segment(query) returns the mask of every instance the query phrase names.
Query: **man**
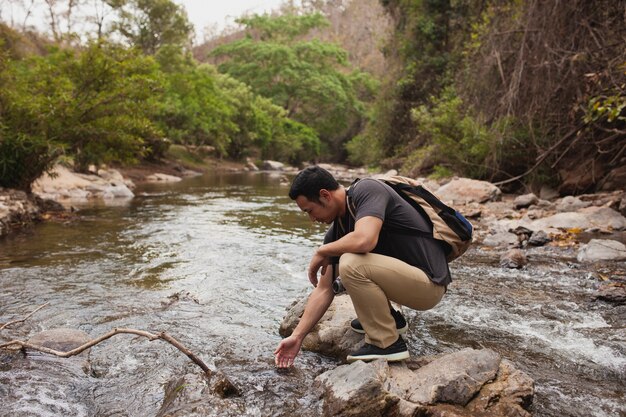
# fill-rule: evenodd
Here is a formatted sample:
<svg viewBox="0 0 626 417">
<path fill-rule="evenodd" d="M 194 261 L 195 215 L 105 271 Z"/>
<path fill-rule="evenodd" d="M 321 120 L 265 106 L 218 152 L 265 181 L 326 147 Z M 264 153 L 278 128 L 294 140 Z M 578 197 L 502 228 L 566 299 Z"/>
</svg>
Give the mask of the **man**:
<svg viewBox="0 0 626 417">
<path fill-rule="evenodd" d="M 357 318 L 351 324 L 353 330 L 365 333 L 366 344 L 347 358 L 349 362 L 357 360 L 370 360 L 381 358 L 391 361 L 407 359 L 409 355 L 407 347 L 399 332 L 407 327 L 402 315 L 391 307 L 390 301 L 419 310 L 431 309 L 441 300 L 451 279 L 444 246 L 432 237 L 432 225 L 389 186 L 372 178 L 359 181 L 346 191 L 327 170 L 314 166 L 301 171 L 293 181 L 289 194 L 301 210 L 309 215 L 311 220 L 332 225 L 326 234 L 323 245 L 314 252 L 308 268 L 308 278 L 315 288 L 309 297 L 304 313 L 292 334 L 281 342 L 275 352 L 275 362 L 278 367 L 288 367 L 292 365 L 304 338 L 324 314 L 333 300 L 332 284 L 338 273 L 356 310 Z"/>
</svg>

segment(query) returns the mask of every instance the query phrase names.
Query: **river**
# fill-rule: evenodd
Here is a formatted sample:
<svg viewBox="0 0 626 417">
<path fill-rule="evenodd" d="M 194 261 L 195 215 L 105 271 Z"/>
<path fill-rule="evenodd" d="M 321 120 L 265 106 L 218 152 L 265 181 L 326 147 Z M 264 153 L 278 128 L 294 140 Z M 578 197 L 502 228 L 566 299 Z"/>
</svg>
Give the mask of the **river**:
<svg viewBox="0 0 626 417">
<path fill-rule="evenodd" d="M 24 339 L 41 330 L 63 327 L 81 329 L 94 338 L 117 326 L 171 334 L 212 367 L 225 373 L 243 391 L 228 408 L 215 408 L 214 415 L 313 416 L 320 414 L 321 404 L 311 385 L 318 374 L 337 365 L 336 361 L 303 351 L 291 373 L 274 370 L 272 353 L 280 339 L 278 328 L 288 306 L 310 289 L 305 270 L 311 252 L 321 239 L 324 227 L 312 224 L 286 196 L 288 189 L 277 176 L 263 173 L 206 174 L 171 184 L 141 186 L 132 200 L 80 207 L 80 216 L 63 221 L 49 221 L 0 240 L 0 324 L 24 316 L 41 304 L 50 303 L 25 322 L 1 331 L 2 340 Z M 535 379 L 537 392 L 532 410 L 535 416 L 558 417 L 566 416 L 601 417 L 626 416 L 626 347 L 625 308 L 593 300 L 598 273 L 610 273 L 624 266 L 608 264 L 602 272 L 576 263 L 574 251 L 539 248 L 532 250 L 530 266 L 521 270 L 504 270 L 497 265 L 498 254 L 474 248 L 452 266 L 454 282 L 442 303 L 430 312 L 406 312 L 410 323 L 408 343 L 413 355 L 449 352 L 468 347 L 495 349 Z M 80 358 L 60 359 L 38 354 L 25 357 L 0 353 L 0 416 L 155 416 L 163 403 L 165 385 L 179 374 L 201 372 L 184 354 L 166 343 L 128 335 L 118 335 L 90 349 L 91 368 L 86 374 Z"/>
</svg>

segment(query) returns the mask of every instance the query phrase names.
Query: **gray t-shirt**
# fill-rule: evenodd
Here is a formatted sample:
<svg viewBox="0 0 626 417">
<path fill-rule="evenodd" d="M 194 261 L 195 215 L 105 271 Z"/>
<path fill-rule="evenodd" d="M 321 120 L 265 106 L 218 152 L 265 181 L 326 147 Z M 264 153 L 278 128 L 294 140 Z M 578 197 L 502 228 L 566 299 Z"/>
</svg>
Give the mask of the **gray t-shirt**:
<svg viewBox="0 0 626 417">
<path fill-rule="evenodd" d="M 450 273 L 444 247 L 440 242 L 428 236 L 432 236 L 432 224 L 426 219 L 390 187 L 380 181 L 372 179 L 362 179 L 352 186 L 349 191 L 349 197 L 354 210 L 355 220 L 351 219 L 348 210 L 344 219 L 339 219 L 346 232 L 339 230 L 336 234 L 335 227 L 341 229 L 336 221 L 326 233 L 324 243 L 328 243 L 338 239 L 354 228 L 354 223 L 362 217 L 371 216 L 381 219 L 383 224 L 376 247 L 371 252 L 396 258 L 423 270 L 435 284 L 448 285 L 451 281 Z M 415 233 L 410 232 L 415 229 Z"/>
</svg>

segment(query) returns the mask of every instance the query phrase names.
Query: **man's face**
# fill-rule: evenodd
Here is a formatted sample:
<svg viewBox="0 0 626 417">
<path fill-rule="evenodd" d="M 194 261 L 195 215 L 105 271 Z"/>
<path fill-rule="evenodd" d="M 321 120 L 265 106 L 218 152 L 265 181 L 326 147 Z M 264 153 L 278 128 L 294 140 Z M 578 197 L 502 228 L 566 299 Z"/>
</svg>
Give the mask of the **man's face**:
<svg viewBox="0 0 626 417">
<path fill-rule="evenodd" d="M 336 212 L 332 207 L 330 196 L 326 196 L 323 192 L 327 190 L 322 190 L 320 193 L 320 202 L 318 203 L 310 200 L 302 195 L 297 197 L 295 201 L 299 208 L 308 215 L 311 220 L 317 222 L 328 224 L 330 224 L 335 220 Z"/>
</svg>

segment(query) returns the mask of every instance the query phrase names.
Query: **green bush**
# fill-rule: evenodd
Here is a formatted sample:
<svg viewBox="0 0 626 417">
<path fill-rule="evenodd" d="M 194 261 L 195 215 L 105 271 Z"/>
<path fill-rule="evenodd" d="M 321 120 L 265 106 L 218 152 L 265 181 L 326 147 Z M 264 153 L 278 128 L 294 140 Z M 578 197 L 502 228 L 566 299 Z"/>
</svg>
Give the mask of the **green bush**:
<svg viewBox="0 0 626 417">
<path fill-rule="evenodd" d="M 29 192 L 31 188 L 31 184 L 45 172 L 48 172 L 52 167 L 56 158 L 60 155 L 60 150 L 55 148 L 47 141 L 41 138 L 28 136 L 11 132 L 7 132 L 3 127 L 0 131 L 0 186 L 8 188 L 14 188 Z"/>
</svg>

